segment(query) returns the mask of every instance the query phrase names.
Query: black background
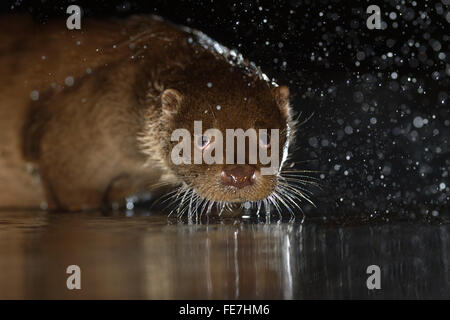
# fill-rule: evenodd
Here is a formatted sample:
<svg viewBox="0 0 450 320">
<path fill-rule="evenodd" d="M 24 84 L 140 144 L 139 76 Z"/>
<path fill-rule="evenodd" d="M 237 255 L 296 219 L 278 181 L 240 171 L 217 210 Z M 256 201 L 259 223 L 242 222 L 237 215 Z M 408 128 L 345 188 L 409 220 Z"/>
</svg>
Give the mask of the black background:
<svg viewBox="0 0 450 320">
<path fill-rule="evenodd" d="M 300 127 L 297 138 L 295 156 L 297 168 L 321 171 L 313 174 L 321 180 L 322 190 L 313 189 L 317 209 L 304 204 L 305 213 L 313 217 L 360 217 L 371 220 L 401 218 L 440 221 L 449 219 L 450 182 L 448 177 L 450 169 L 449 145 L 450 131 L 450 117 L 448 93 L 450 71 L 448 53 L 449 1 L 379 1 L 295 0 L 274 2 L 254 1 L 243 2 L 223 1 L 47 1 L 2 1 L 1 8 L 4 13 L 30 13 L 41 24 L 54 17 L 69 16 L 64 12 L 69 4 L 76 4 L 82 7 L 85 18 L 125 17 L 134 14 L 152 13 L 160 15 L 174 22 L 199 29 L 226 46 L 237 49 L 280 83 L 290 86 L 295 110 L 302 113 L 301 120 L 310 119 Z M 366 8 L 373 3 L 381 7 L 383 30 L 369 30 L 366 26 Z"/>
</svg>

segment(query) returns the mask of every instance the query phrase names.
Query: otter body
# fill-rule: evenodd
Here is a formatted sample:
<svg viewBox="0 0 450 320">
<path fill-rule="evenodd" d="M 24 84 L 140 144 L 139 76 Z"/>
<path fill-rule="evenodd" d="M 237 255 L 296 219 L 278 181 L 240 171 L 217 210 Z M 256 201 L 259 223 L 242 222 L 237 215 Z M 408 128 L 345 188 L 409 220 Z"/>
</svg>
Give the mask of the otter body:
<svg viewBox="0 0 450 320">
<path fill-rule="evenodd" d="M 259 198 L 264 199 L 276 185 L 276 177 L 268 177 L 245 188 L 217 186 L 223 166 L 175 166 L 170 161 L 171 131 L 180 127 L 192 130 L 193 121 L 202 120 L 205 128 L 279 128 L 283 133 L 281 141 L 283 148 L 289 139 L 286 133 L 290 119 L 287 87 L 277 88 L 266 79 L 259 69 L 244 61 L 239 56 L 198 33 L 176 27 L 154 16 L 136 16 L 123 20 L 97 22 L 84 19 L 81 30 L 67 30 L 63 20 L 37 25 L 27 17 L 9 16 L 0 19 L 0 96 L 0 208 L 28 208 L 37 207 L 73 211 L 122 204 L 126 197 L 152 191 L 161 186 L 187 185 L 205 201 L 245 201 L 247 197 L 260 193 Z M 215 109 L 218 104 L 222 110 Z"/>
</svg>

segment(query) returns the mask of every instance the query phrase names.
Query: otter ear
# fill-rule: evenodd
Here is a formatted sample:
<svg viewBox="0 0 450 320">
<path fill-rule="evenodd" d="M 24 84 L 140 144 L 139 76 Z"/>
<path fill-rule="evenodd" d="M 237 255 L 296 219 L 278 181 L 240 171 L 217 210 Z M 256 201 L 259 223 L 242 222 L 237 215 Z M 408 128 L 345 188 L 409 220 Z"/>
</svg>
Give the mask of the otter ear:
<svg viewBox="0 0 450 320">
<path fill-rule="evenodd" d="M 162 110 L 164 114 L 171 115 L 176 114 L 179 109 L 180 108 L 183 97 L 183 96 L 178 90 L 172 89 L 167 89 L 162 92 L 161 98 Z"/>
<path fill-rule="evenodd" d="M 290 116 L 289 95 L 290 94 L 289 89 L 287 86 L 280 86 L 273 89 L 273 90 L 275 98 L 276 101 L 279 106 L 280 109 L 284 114 L 288 119 Z"/>
</svg>

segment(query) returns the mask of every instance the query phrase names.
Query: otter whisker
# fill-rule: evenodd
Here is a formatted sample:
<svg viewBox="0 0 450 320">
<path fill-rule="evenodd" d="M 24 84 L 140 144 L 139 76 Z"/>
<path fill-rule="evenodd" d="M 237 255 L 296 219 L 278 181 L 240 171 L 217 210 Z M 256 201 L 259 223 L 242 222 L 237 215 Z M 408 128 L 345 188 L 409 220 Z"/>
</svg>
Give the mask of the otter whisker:
<svg viewBox="0 0 450 320">
<path fill-rule="evenodd" d="M 311 179 L 300 177 L 281 176 L 282 180 L 294 182 L 305 183 L 310 184 L 314 184 L 319 185 L 320 183 L 320 181 L 315 179 Z"/>
<path fill-rule="evenodd" d="M 220 209 L 219 216 L 221 216 L 226 207 L 226 203 L 222 201 L 220 203 Z"/>
<path fill-rule="evenodd" d="M 155 200 L 152 204 L 150 208 L 152 208 L 157 204 L 163 204 L 168 202 L 171 204 L 176 200 L 177 193 L 179 192 L 180 187 L 177 188 L 169 192 Z M 168 201 L 173 201 L 171 202 Z"/>
<path fill-rule="evenodd" d="M 257 210 L 256 214 L 258 219 L 259 219 L 260 215 L 259 216 L 261 207 L 262 204 L 262 201 L 260 200 L 258 200 L 257 203 Z"/>
<path fill-rule="evenodd" d="M 184 208 L 182 211 L 182 207 L 187 196 L 190 190 L 190 189 L 186 187 L 185 190 L 184 194 L 179 205 L 177 209 L 177 213 L 178 219 L 181 215 L 183 211 L 184 213 Z"/>
<path fill-rule="evenodd" d="M 273 193 L 266 198 L 268 199 L 270 203 L 272 203 L 276 210 L 278 214 L 280 219 L 281 219 L 281 215 L 280 208 L 276 201 L 275 201 L 273 197 L 274 197 L 274 192 L 276 191 L 272 192 Z"/>
<path fill-rule="evenodd" d="M 292 176 L 279 176 L 280 179 L 285 182 L 291 184 L 301 185 L 308 186 L 312 186 L 316 187 L 321 188 L 321 181 L 317 179 L 308 177 Z"/>
<path fill-rule="evenodd" d="M 264 208 L 265 206 L 266 215 L 270 215 L 271 210 L 270 205 L 270 204 L 267 198 L 263 200 Z"/>
<path fill-rule="evenodd" d="M 178 199 L 180 195 L 184 190 L 184 186 L 182 185 L 176 189 L 174 190 L 175 194 L 168 198 L 173 200 L 170 203 L 169 201 L 169 206 L 173 205 Z M 172 209 L 168 216 L 169 218 L 173 212 L 174 212 L 176 208 Z"/>
<path fill-rule="evenodd" d="M 205 209 L 212 200 L 210 200 L 202 199 L 203 205 L 200 212 L 200 217 L 201 217 Z"/>
<path fill-rule="evenodd" d="M 201 219 L 205 206 L 208 202 L 209 201 L 205 198 L 201 197 L 197 194 L 196 195 L 196 207 L 195 205 L 196 217 L 197 219 Z M 202 208 L 203 209 L 199 210 L 201 206 L 202 206 Z M 203 206 L 202 205 L 203 203 Z"/>
<path fill-rule="evenodd" d="M 283 178 L 279 180 L 288 184 L 299 186 L 309 186 L 320 187 L 320 185 L 318 182 L 305 180 L 299 179 L 287 178 L 283 177 Z"/>
<path fill-rule="evenodd" d="M 301 177 L 303 177 L 317 179 L 319 179 L 314 176 L 310 174 L 313 174 L 317 172 L 309 171 L 283 171 L 278 175 L 284 176 Z M 308 175 L 309 174 L 311 175 Z"/>
<path fill-rule="evenodd" d="M 283 185 L 279 186 L 280 191 L 280 195 L 284 196 L 287 200 L 291 203 L 303 213 L 303 211 L 300 206 L 295 200 L 296 198 L 299 202 L 301 200 L 294 196 L 293 194 L 291 197 L 291 193 L 292 191 L 288 189 L 285 189 Z M 293 195 L 294 197 L 294 198 L 292 197 Z M 281 192 L 282 191 L 284 192 Z"/>
<path fill-rule="evenodd" d="M 208 206 L 208 207 L 206 215 L 209 215 L 210 214 L 215 201 L 211 200 L 209 201 L 210 203 Z"/>
<path fill-rule="evenodd" d="M 313 194 L 313 192 L 300 186 L 282 182 L 280 180 L 279 185 L 281 187 L 282 187 L 286 188 L 290 190 L 294 193 L 297 194 L 302 197 L 307 195 L 309 196 Z"/>
<path fill-rule="evenodd" d="M 296 174 L 280 174 L 279 177 L 286 180 L 297 181 L 307 182 L 320 184 L 321 182 L 321 180 L 315 177 L 310 176 L 306 175 Z"/>
<path fill-rule="evenodd" d="M 293 215 L 294 217 L 294 214 L 292 210 L 289 206 L 285 201 L 281 195 L 281 192 L 280 195 L 276 189 L 273 193 L 273 194 L 284 206 L 290 213 L 292 218 Z"/>
<path fill-rule="evenodd" d="M 284 185 L 280 184 L 280 187 L 287 188 L 289 189 L 301 198 L 305 200 L 315 207 L 317 207 L 316 206 L 312 200 L 305 194 L 299 190 L 295 188 L 290 185 Z"/>
<path fill-rule="evenodd" d="M 299 204 L 301 201 L 302 197 L 298 196 L 295 194 L 293 194 L 291 190 L 285 188 L 285 185 L 279 185 L 279 188 L 283 190 L 283 192 L 280 192 L 285 198 L 297 208 L 298 208 L 301 213 L 302 213 L 302 217 L 303 217 L 301 222 L 303 223 L 305 218 L 305 216 L 304 212 Z M 290 222 L 294 220 L 294 217 L 291 216 L 291 218 Z"/>
<path fill-rule="evenodd" d="M 279 184 L 280 185 L 284 186 L 294 191 L 295 192 L 305 193 L 312 197 L 313 193 L 313 192 L 300 186 L 292 184 L 285 183 L 280 181 Z"/>
<path fill-rule="evenodd" d="M 191 191 L 192 190 L 188 190 L 185 200 L 184 202 L 182 199 L 181 205 L 180 203 L 181 209 L 181 210 L 177 216 L 179 218 L 181 218 L 184 214 L 184 213 L 188 211 L 189 207 L 188 203 L 189 201 L 189 195 Z M 186 204 L 184 206 L 184 203 L 186 200 Z"/>
<path fill-rule="evenodd" d="M 322 171 L 314 170 L 297 170 L 289 169 L 285 169 L 281 171 L 282 174 L 297 173 L 315 173 L 315 174 L 319 173 L 323 173 Z"/>
<path fill-rule="evenodd" d="M 192 205 L 194 196 L 194 192 L 193 189 L 191 189 L 189 205 L 188 210 L 188 218 L 191 219 L 193 214 L 192 209 Z"/>
</svg>

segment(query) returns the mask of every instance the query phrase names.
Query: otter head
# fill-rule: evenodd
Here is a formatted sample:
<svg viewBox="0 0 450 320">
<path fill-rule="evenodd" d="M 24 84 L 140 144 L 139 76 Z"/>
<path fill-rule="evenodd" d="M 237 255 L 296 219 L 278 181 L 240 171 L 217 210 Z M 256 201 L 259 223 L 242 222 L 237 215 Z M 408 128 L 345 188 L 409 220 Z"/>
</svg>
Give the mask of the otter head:
<svg viewBox="0 0 450 320">
<path fill-rule="evenodd" d="M 171 171 L 182 181 L 185 188 L 206 204 L 218 203 L 223 204 L 263 201 L 272 195 L 277 185 L 278 174 L 287 154 L 290 115 L 289 108 L 289 90 L 286 86 L 273 87 L 263 80 L 251 81 L 242 77 L 233 83 L 220 84 L 220 81 L 212 82 L 204 81 L 201 89 L 199 83 L 186 87 L 165 89 L 161 95 L 161 126 L 164 149 L 164 156 Z"/>
</svg>

